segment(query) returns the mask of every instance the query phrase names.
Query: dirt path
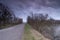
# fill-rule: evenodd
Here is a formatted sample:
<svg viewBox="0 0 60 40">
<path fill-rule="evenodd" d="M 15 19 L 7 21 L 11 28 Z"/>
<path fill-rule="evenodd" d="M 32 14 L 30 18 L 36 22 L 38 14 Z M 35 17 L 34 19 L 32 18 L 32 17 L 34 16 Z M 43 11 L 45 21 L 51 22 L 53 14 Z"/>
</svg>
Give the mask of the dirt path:
<svg viewBox="0 0 60 40">
<path fill-rule="evenodd" d="M 40 33 L 37 31 L 33 29 L 31 29 L 31 32 L 35 39 L 36 40 L 51 40 L 47 38 L 46 38 Z"/>
</svg>

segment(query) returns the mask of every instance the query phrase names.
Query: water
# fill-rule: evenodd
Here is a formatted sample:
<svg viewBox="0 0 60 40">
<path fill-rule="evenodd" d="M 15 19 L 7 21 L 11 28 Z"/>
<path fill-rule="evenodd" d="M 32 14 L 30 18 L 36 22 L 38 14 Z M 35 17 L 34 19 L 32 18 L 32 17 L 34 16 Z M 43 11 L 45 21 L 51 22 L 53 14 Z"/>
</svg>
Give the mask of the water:
<svg viewBox="0 0 60 40">
<path fill-rule="evenodd" d="M 54 40 L 60 40 L 60 25 L 53 27 L 54 31 Z"/>
</svg>

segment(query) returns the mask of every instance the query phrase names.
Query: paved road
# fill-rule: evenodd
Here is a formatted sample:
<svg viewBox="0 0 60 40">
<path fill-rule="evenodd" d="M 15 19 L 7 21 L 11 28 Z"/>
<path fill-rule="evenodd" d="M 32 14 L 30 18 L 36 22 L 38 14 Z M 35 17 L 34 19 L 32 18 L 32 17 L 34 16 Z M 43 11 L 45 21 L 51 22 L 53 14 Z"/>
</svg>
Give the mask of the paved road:
<svg viewBox="0 0 60 40">
<path fill-rule="evenodd" d="M 24 28 L 25 24 L 21 24 L 19 25 L 18 25 L 8 28 L 1 30 L 0 31 L 0 40 L 22 40 L 22 36 L 24 31 Z"/>
</svg>

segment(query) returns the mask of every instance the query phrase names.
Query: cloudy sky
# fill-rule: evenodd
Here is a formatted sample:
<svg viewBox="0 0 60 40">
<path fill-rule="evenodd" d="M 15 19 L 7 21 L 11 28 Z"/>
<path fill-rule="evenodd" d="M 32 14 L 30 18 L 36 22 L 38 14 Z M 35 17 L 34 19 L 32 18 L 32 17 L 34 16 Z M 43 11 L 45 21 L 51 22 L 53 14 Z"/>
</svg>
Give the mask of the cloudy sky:
<svg viewBox="0 0 60 40">
<path fill-rule="evenodd" d="M 14 13 L 17 17 L 22 18 L 23 18 L 23 21 L 26 21 L 27 16 L 32 12 L 34 13 L 38 13 L 49 14 L 49 16 L 55 19 L 56 19 L 60 20 L 60 0 L 0 0 L 0 2 L 4 4 L 10 8 Z"/>
</svg>

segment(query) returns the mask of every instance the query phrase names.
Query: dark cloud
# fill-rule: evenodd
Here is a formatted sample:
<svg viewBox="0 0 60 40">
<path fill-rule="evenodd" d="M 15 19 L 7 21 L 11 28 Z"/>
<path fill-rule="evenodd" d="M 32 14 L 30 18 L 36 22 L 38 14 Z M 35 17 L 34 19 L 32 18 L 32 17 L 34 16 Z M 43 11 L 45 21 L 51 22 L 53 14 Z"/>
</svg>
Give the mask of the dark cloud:
<svg viewBox="0 0 60 40">
<path fill-rule="evenodd" d="M 40 6 L 44 6 L 51 7 L 55 8 L 60 7 L 60 0 L 19 0 L 19 1 L 28 7 L 33 6 L 31 5 L 35 5 L 35 7 Z"/>
<path fill-rule="evenodd" d="M 4 2 L 4 3 L 9 5 L 10 4 L 15 4 L 19 6 L 21 8 L 28 8 L 29 7 L 40 8 L 40 6 L 44 6 L 48 7 L 59 8 L 60 6 L 60 0 L 0 0 L 0 2 Z"/>
<path fill-rule="evenodd" d="M 46 13 L 50 14 L 49 15 L 53 17 L 53 18 L 60 19 L 60 18 L 59 18 L 60 16 L 59 17 L 57 16 L 60 15 L 59 13 L 60 13 L 60 0 L 0 0 L 0 3 L 2 3 L 6 5 L 19 17 L 23 17 L 25 20 L 25 18 L 30 12 L 39 13 L 44 13 L 42 14 Z M 56 15 L 55 16 L 55 14 L 56 14 Z"/>
</svg>

